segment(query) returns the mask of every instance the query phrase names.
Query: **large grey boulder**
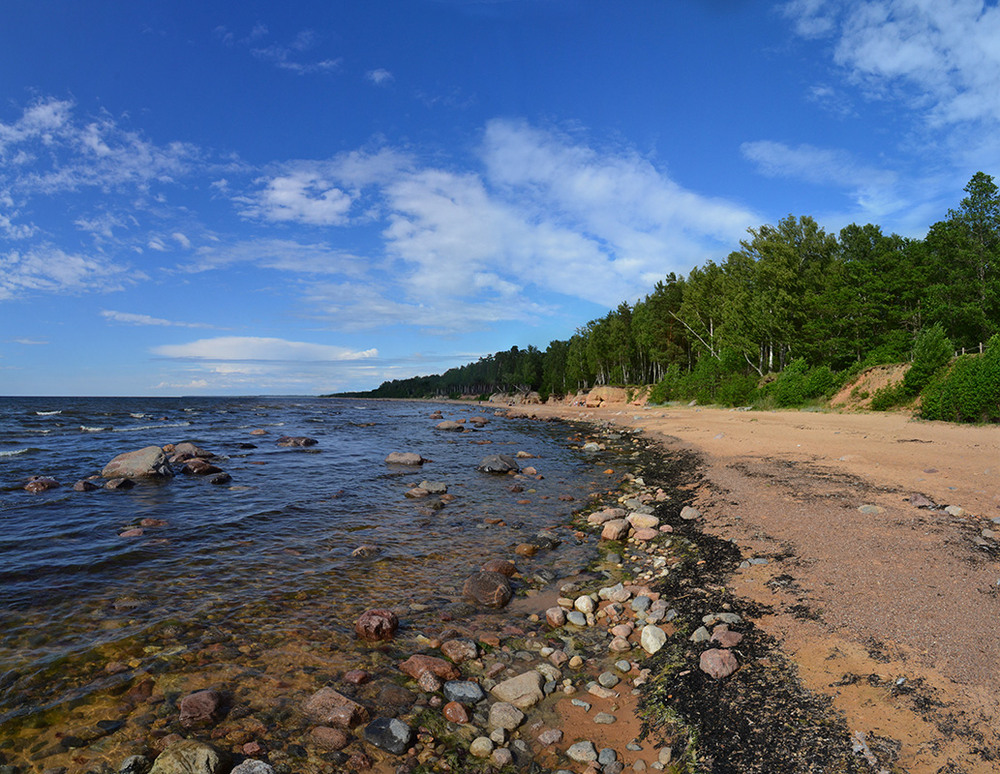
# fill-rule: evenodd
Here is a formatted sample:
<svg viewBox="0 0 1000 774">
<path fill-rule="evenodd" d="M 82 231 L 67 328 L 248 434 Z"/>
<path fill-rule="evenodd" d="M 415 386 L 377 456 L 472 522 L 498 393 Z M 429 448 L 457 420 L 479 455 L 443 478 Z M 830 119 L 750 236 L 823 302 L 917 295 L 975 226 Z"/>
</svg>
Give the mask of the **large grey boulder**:
<svg viewBox="0 0 1000 774">
<path fill-rule="evenodd" d="M 150 446 L 139 450 L 120 454 L 112 459 L 104 468 L 101 475 L 105 478 L 162 478 L 171 477 L 173 473 L 163 449 L 157 446 Z"/>
<path fill-rule="evenodd" d="M 539 672 L 532 670 L 504 681 L 493 687 L 491 691 L 494 697 L 500 701 L 509 703 L 520 709 L 525 709 L 533 706 L 544 698 L 544 693 L 542 689 L 543 679 Z"/>
</svg>

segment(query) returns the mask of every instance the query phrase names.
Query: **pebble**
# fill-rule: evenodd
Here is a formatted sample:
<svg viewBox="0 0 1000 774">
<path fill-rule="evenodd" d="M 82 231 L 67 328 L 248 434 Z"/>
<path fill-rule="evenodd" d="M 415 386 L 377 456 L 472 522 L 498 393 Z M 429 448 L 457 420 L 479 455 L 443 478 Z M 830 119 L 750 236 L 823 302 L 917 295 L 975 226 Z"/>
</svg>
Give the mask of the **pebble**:
<svg viewBox="0 0 1000 774">
<path fill-rule="evenodd" d="M 666 642 L 667 637 L 665 632 L 661 628 L 652 625 L 648 625 L 643 628 L 640 639 L 640 643 L 643 649 L 651 655 L 656 653 L 663 647 Z"/>
<path fill-rule="evenodd" d="M 599 674 L 598 681 L 604 688 L 613 688 L 620 682 L 620 678 L 609 670 Z"/>
<path fill-rule="evenodd" d="M 469 707 L 481 701 L 485 698 L 485 693 L 479 684 L 471 681 L 449 681 L 444 683 L 443 690 L 445 698 L 450 702 L 458 702 Z"/>
<path fill-rule="evenodd" d="M 573 610 L 566 615 L 568 623 L 578 626 L 583 627 L 587 626 L 587 618 L 585 614 L 577 610 Z"/>
<path fill-rule="evenodd" d="M 374 720 L 364 728 L 364 739 L 374 746 L 396 755 L 401 755 L 409 748 L 413 738 L 413 730 L 408 724 L 396 718 L 389 718 L 381 717 Z"/>
<path fill-rule="evenodd" d="M 501 768 L 511 765 L 513 762 L 513 754 L 509 749 L 503 748 L 494 749 L 491 755 L 491 760 L 494 765 Z"/>
<path fill-rule="evenodd" d="M 443 706 L 443 715 L 450 722 L 458 724 L 465 724 L 469 722 L 469 716 L 467 711 L 463 705 L 456 701 L 450 701 Z"/>
<path fill-rule="evenodd" d="M 573 669 L 579 669 L 583 665 L 584 661 L 582 657 L 578 655 L 575 655 L 569 659 L 569 667 Z"/>
<path fill-rule="evenodd" d="M 700 512 L 696 509 L 690 506 L 684 506 L 681 511 L 680 515 L 681 519 L 686 520 L 695 520 L 701 516 Z"/>
<path fill-rule="evenodd" d="M 575 761 L 584 763 L 597 760 L 598 756 L 597 750 L 592 742 L 588 741 L 581 741 L 572 745 L 567 749 L 566 754 L 569 758 Z"/>
<path fill-rule="evenodd" d="M 618 757 L 616 752 L 614 749 L 605 747 L 601 749 L 598 755 L 598 762 L 603 766 L 607 766 L 617 761 Z"/>
<path fill-rule="evenodd" d="M 602 699 L 617 698 L 619 694 L 602 686 L 595 682 L 592 682 L 587 685 L 587 692 Z"/>
<path fill-rule="evenodd" d="M 613 715 L 606 712 L 601 712 L 594 715 L 593 722 L 596 724 L 602 724 L 609 725 L 614 723 L 618 719 Z"/>
<path fill-rule="evenodd" d="M 231 774 L 274 774 L 275 770 L 272 766 L 265 762 L 257 759 L 247 759 L 232 769 Z"/>
<path fill-rule="evenodd" d="M 651 601 L 649 597 L 644 595 L 641 595 L 634 598 L 630 604 L 631 609 L 636 612 L 640 612 L 648 610 L 651 605 Z"/>
<path fill-rule="evenodd" d="M 512 731 L 518 727 L 524 720 L 524 713 L 514 705 L 508 702 L 497 702 L 490 706 L 489 715 L 489 726 L 493 728 L 499 728 Z"/>
<path fill-rule="evenodd" d="M 698 643 L 708 641 L 711 636 L 707 628 L 701 625 L 689 638 L 690 642 Z"/>
<path fill-rule="evenodd" d="M 476 757 L 482 758 L 489 757 L 492 753 L 494 749 L 494 743 L 488 737 L 480 736 L 473 740 L 469 749 L 470 754 Z"/>
<path fill-rule="evenodd" d="M 624 673 L 630 672 L 631 668 L 631 662 L 624 659 L 622 659 L 615 662 L 615 668 Z"/>
<path fill-rule="evenodd" d="M 538 742 L 544 746 L 548 746 L 559 743 L 563 738 L 563 732 L 559 729 L 548 729 L 539 734 L 537 738 Z"/>
<path fill-rule="evenodd" d="M 578 611 L 585 614 L 593 613 L 595 609 L 595 604 L 592 598 L 588 595 L 583 595 L 575 599 L 574 604 L 574 608 Z"/>
<path fill-rule="evenodd" d="M 589 712 L 592 706 L 591 704 L 583 700 L 579 699 L 572 699 L 571 702 L 574 705 L 583 708 L 585 712 Z"/>
</svg>

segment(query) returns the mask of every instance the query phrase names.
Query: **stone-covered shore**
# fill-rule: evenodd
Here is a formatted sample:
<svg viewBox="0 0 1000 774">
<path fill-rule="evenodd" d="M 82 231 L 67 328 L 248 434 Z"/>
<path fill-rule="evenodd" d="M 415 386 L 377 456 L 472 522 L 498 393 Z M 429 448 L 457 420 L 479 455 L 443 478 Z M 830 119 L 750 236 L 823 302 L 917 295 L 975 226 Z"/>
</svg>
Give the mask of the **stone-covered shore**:
<svg viewBox="0 0 1000 774">
<path fill-rule="evenodd" d="M 224 687 L 209 686 L 177 696 L 158 693 L 151 678 L 131 688 L 123 698 L 134 713 L 145 710 L 159 732 L 136 743 L 136 755 L 95 770 L 53 765 L 43 769 L 0 756 L 0 774 L 65 774 L 79 770 L 139 774 L 250 774 L 358 771 L 394 772 L 565 771 L 580 774 L 619 774 L 624 771 L 741 772 L 870 771 L 871 750 L 852 736 L 826 701 L 806 692 L 773 641 L 754 627 L 753 619 L 764 612 L 728 594 L 725 579 L 744 559 L 735 545 L 702 533 L 693 500 L 699 483 L 698 458 L 689 453 L 668 454 L 638 436 L 612 427 L 581 427 L 579 447 L 599 462 L 607 455 L 604 485 L 562 530 L 528 539 L 508 555 L 485 562 L 480 574 L 500 588 L 509 583 L 516 595 L 487 596 L 442 612 L 440 624 L 397 636 L 393 611 L 373 610 L 356 623 L 359 638 L 370 641 L 367 662 L 331 675 L 325 688 L 303 698 L 295 713 L 283 718 L 257 712 Z M 592 547 L 590 564 L 559 578 L 546 567 L 547 552 L 565 538 Z M 78 736 L 80 747 L 113 730 L 96 725 L 91 740 Z M 67 734 L 62 747 L 71 752 L 78 740 Z"/>
</svg>

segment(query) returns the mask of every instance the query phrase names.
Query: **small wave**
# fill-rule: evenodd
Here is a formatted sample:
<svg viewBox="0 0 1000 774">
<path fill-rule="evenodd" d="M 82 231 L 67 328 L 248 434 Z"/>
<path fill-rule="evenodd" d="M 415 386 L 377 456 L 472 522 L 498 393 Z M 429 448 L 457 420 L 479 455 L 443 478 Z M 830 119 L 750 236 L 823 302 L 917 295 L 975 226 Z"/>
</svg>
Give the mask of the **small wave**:
<svg viewBox="0 0 1000 774">
<path fill-rule="evenodd" d="M 63 412 L 60 410 L 54 410 L 50 411 L 36 411 L 35 414 L 39 416 L 48 416 L 61 414 Z"/>
<path fill-rule="evenodd" d="M 82 432 L 88 432 L 92 433 L 101 432 L 108 430 L 114 430 L 110 427 L 105 427 L 87 426 L 81 425 L 79 429 Z"/>
<path fill-rule="evenodd" d="M 0 457 L 11 457 L 16 456 L 30 452 L 33 449 L 29 448 L 20 449 L 0 451 Z"/>
<path fill-rule="evenodd" d="M 148 415 L 144 413 L 130 413 L 130 416 L 137 419 L 146 417 Z"/>
<path fill-rule="evenodd" d="M 151 425 L 141 425 L 115 428 L 111 428 L 113 432 L 127 432 L 176 427 L 187 427 L 191 425 L 191 422 L 182 422 L 178 423 L 171 423 Z"/>
</svg>

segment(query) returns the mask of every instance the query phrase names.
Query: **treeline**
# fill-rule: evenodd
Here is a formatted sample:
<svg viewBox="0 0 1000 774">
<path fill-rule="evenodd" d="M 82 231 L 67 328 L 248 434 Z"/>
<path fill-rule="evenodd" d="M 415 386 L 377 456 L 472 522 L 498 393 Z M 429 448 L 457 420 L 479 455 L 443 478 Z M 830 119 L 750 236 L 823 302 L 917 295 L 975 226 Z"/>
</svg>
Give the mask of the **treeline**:
<svg viewBox="0 0 1000 774">
<path fill-rule="evenodd" d="M 828 394 L 848 376 L 868 366 L 911 360 L 920 333 L 938 329 L 950 348 L 977 352 L 1000 328 L 1000 193 L 992 177 L 979 171 L 964 189 L 967 196 L 920 240 L 883 233 L 877 225 L 848 225 L 836 235 L 825 231 L 810 217 L 787 216 L 776 224 L 749 230 L 747 238 L 721 262 L 709 261 L 683 277 L 670 273 L 636 304 L 622 303 L 601 318 L 589 322 L 567 341 L 552 341 L 544 351 L 532 346 L 497 353 L 438 375 L 386 382 L 367 396 L 403 398 L 537 390 L 544 398 L 604 385 L 655 384 L 655 400 L 687 399 L 736 405 L 764 399 L 781 406 Z"/>
</svg>

